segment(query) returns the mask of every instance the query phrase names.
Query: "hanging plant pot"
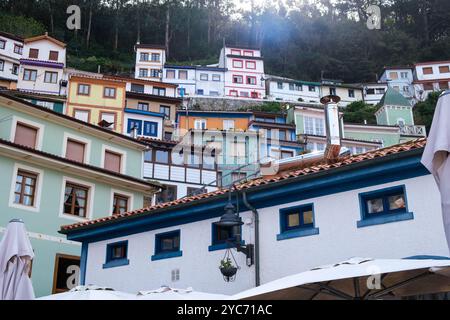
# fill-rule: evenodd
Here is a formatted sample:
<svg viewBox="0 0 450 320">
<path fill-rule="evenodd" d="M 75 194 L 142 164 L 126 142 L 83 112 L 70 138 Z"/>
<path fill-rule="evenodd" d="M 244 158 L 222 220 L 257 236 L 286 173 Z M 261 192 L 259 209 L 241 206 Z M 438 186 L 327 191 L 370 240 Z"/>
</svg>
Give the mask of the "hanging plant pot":
<svg viewBox="0 0 450 320">
<path fill-rule="evenodd" d="M 234 281 L 237 271 L 239 268 L 232 254 L 230 249 L 227 249 L 227 251 L 223 260 L 221 260 L 219 268 L 222 274 L 225 281 L 227 282 Z M 230 254 L 234 261 L 234 265 L 230 257 Z"/>
<path fill-rule="evenodd" d="M 228 266 L 226 267 L 221 267 L 220 270 L 223 276 L 226 277 L 230 278 L 236 275 L 238 268 L 233 266 Z"/>
</svg>

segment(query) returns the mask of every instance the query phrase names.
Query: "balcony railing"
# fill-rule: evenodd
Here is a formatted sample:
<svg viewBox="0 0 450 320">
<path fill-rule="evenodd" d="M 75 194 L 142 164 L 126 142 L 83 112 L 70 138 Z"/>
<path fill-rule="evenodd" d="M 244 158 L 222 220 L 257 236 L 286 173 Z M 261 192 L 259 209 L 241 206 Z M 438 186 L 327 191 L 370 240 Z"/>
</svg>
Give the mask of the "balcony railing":
<svg viewBox="0 0 450 320">
<path fill-rule="evenodd" d="M 400 133 L 403 135 L 417 136 L 421 136 L 425 137 L 426 135 L 426 130 L 425 126 L 407 125 L 403 126 L 400 126 Z"/>
</svg>

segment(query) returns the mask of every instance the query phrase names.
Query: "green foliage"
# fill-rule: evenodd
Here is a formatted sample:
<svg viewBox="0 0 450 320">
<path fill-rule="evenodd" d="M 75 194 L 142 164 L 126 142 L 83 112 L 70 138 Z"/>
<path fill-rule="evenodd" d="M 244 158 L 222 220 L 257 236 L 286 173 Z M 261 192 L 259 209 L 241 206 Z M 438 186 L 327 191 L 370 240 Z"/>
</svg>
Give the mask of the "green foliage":
<svg viewBox="0 0 450 320">
<path fill-rule="evenodd" d="M 42 23 L 35 20 L 34 18 L 14 15 L 12 15 L 0 12 L 0 30 L 2 31 L 11 33 L 25 38 L 30 37 L 41 34 L 45 33 L 45 27 Z"/>
<path fill-rule="evenodd" d="M 221 260 L 220 264 L 220 268 L 230 268 L 234 267 L 234 266 L 231 259 L 230 258 L 226 258 L 226 259 Z"/>
<path fill-rule="evenodd" d="M 366 120 L 368 124 L 375 124 L 377 123 L 376 119 L 375 114 L 378 108 L 377 106 L 372 106 L 361 101 L 356 101 L 346 106 L 343 111 L 344 122 L 349 123 L 363 124 Z"/>
<path fill-rule="evenodd" d="M 440 92 L 433 92 L 429 94 L 426 100 L 422 102 L 418 102 L 414 107 L 414 117 L 416 125 L 425 125 L 428 133 L 430 130 L 437 102 L 442 91 Z"/>
<path fill-rule="evenodd" d="M 271 112 L 280 112 L 284 109 L 282 109 L 282 105 L 280 102 L 272 101 L 267 101 L 260 105 L 257 105 L 249 107 L 241 108 L 240 111 L 246 111 L 250 110 L 252 111 Z"/>
</svg>

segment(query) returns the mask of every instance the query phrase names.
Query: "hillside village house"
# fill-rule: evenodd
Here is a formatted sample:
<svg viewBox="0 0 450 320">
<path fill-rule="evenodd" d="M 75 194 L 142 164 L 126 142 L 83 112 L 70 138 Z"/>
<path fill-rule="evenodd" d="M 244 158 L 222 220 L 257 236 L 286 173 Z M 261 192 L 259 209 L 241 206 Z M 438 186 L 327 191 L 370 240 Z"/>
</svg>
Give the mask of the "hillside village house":
<svg viewBox="0 0 450 320">
<path fill-rule="evenodd" d="M 435 91 L 444 91 L 450 89 L 450 61 L 437 61 L 433 62 L 425 62 L 416 64 L 414 70 L 415 79 L 413 83 L 415 90 L 416 98 L 418 101 L 422 101 L 426 99 L 429 93 Z"/>
<path fill-rule="evenodd" d="M 378 82 L 376 83 L 366 83 L 362 84 L 363 90 L 363 94 L 364 102 L 370 105 L 375 105 L 379 104 L 384 95 L 388 88 L 388 84 L 386 83 Z"/>
<path fill-rule="evenodd" d="M 135 78 L 147 80 L 157 81 L 161 81 L 163 72 L 163 68 L 166 60 L 166 52 L 165 46 L 159 45 L 141 44 L 139 43 L 135 45 L 136 58 L 135 71 Z"/>
<path fill-rule="evenodd" d="M 70 76 L 69 85 L 69 90 L 67 102 L 66 114 L 71 116 L 79 120 L 104 127 L 108 129 L 119 133 L 123 132 L 124 109 L 126 96 L 126 83 L 122 81 L 102 75 L 90 76 L 74 74 Z"/>
<path fill-rule="evenodd" d="M 379 82 L 387 83 L 389 87 L 394 89 L 404 96 L 411 104 L 415 104 L 414 95 L 414 88 L 413 83 L 414 79 L 413 68 L 412 66 L 392 66 L 390 67 L 385 67 L 382 74 L 379 79 Z"/>
<path fill-rule="evenodd" d="M 17 84 L 20 65 L 20 60 L 22 56 L 23 50 L 23 40 L 22 38 L 12 34 L 0 31 L 0 88 L 13 90 L 17 88 Z"/>
<path fill-rule="evenodd" d="M 78 284 L 79 263 L 81 248 L 79 244 L 62 238 L 57 232 L 60 225 L 96 219 L 102 215 L 113 215 L 144 207 L 144 197 L 150 197 L 161 188 L 157 184 L 143 180 L 142 158 L 147 145 L 128 137 L 30 103 L 4 93 L 0 93 L 0 118 L 3 119 L 0 128 L 0 159 L 1 165 L 0 178 L 0 211 L 0 236 L 9 221 L 14 218 L 20 218 L 25 222 L 35 254 L 32 266 L 31 277 L 36 295 L 41 296 L 64 291 Z"/>
<path fill-rule="evenodd" d="M 340 81 L 332 80 L 322 80 L 321 87 L 321 97 L 329 95 L 338 95 L 341 99 L 339 103 L 339 107 L 344 107 L 353 102 L 359 101 L 363 101 L 363 91 L 361 85 L 345 84 Z"/>
<path fill-rule="evenodd" d="M 318 265 L 325 265 L 357 256 L 377 258 L 402 258 L 420 255 L 449 256 L 444 231 L 439 193 L 433 178 L 420 162 L 426 140 L 422 139 L 356 156 L 348 156 L 331 165 L 319 164 L 270 177 L 263 177 L 237 185 L 232 189 L 231 202 L 244 222 L 240 228 L 228 229 L 215 224 L 224 213 L 224 208 L 229 202 L 227 189 L 178 200 L 129 213 L 60 227 L 69 240 L 82 242 L 81 284 L 93 283 L 131 292 L 167 285 L 171 287 L 193 287 L 197 290 L 215 293 L 233 294 L 279 278 L 307 270 Z M 239 267 L 234 281 L 226 282 L 218 268 L 228 246 L 238 245 L 248 247 L 253 244 L 256 254 L 245 254 L 231 249 Z M 302 253 L 294 255 L 300 248 Z M 118 255 L 110 254 L 119 251 Z"/>
<path fill-rule="evenodd" d="M 320 83 L 316 82 L 312 82 L 302 81 L 281 77 L 270 75 L 266 75 L 265 81 L 266 89 L 266 97 L 271 100 L 280 101 L 300 102 L 304 102 L 319 103 L 321 96 Z"/>
</svg>

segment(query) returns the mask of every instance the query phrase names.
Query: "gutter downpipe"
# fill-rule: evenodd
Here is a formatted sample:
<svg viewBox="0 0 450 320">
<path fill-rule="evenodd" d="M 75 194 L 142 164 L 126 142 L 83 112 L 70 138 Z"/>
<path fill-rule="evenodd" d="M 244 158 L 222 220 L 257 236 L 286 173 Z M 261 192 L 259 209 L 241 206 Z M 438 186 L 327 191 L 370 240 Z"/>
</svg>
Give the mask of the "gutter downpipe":
<svg viewBox="0 0 450 320">
<path fill-rule="evenodd" d="M 260 265 L 259 234 L 259 214 L 256 208 L 251 205 L 248 201 L 246 192 L 244 191 L 242 194 L 243 198 L 243 202 L 246 207 L 253 212 L 255 221 L 255 275 L 255 285 L 256 287 L 260 286 Z"/>
</svg>

